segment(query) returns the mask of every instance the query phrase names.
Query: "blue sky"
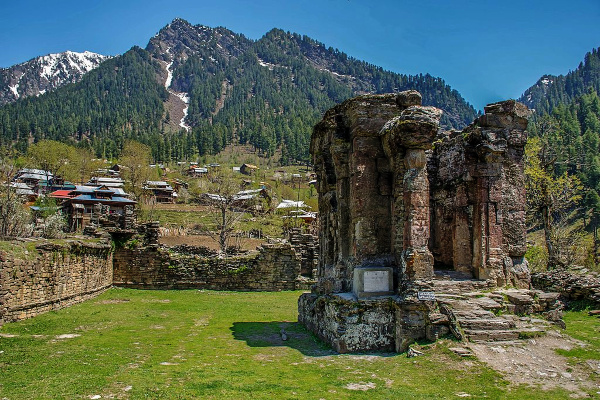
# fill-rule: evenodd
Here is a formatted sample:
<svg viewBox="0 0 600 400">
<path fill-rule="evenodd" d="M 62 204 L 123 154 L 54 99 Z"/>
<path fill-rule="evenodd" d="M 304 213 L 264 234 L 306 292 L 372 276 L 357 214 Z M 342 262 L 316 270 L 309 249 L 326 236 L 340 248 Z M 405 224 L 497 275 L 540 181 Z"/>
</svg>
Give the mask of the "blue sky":
<svg viewBox="0 0 600 400">
<path fill-rule="evenodd" d="M 195 25 L 224 26 L 255 40 L 274 27 L 308 36 L 357 58 L 395 72 L 411 74 L 428 73 L 442 78 L 479 110 L 488 103 L 518 96 L 544 74 L 563 74 L 576 68 L 587 52 L 600 45 L 600 0 L 545 1 L 445 0 L 263 0 L 180 0 L 174 1 L 152 0 L 58 0 L 0 1 L 0 67 L 7 67 L 41 55 L 69 50 L 76 51 L 87 50 L 110 55 L 123 53 L 134 45 L 145 46 L 150 38 L 175 17 L 180 17 Z"/>
</svg>

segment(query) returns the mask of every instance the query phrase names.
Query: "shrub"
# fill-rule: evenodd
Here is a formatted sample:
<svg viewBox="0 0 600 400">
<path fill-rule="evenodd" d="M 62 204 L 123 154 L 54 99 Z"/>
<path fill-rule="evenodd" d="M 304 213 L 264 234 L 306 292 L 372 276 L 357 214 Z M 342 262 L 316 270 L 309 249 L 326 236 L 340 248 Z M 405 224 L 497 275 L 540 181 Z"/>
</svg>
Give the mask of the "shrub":
<svg viewBox="0 0 600 400">
<path fill-rule="evenodd" d="M 56 238 L 60 238 L 64 236 L 64 231 L 67 225 L 66 220 L 62 214 L 58 212 L 48 216 L 44 221 L 42 229 L 42 235 L 44 238 L 48 238 L 52 239 Z"/>
</svg>

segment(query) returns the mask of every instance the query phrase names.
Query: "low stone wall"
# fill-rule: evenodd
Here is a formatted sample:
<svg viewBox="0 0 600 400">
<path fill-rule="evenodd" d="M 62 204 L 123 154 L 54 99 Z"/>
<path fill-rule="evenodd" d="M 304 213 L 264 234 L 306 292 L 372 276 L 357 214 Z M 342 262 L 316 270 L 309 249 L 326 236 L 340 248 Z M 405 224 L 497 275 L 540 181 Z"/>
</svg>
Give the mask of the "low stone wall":
<svg viewBox="0 0 600 400">
<path fill-rule="evenodd" d="M 112 261 L 112 249 L 108 242 L 67 240 L 59 242 L 40 242 L 33 248 L 21 242 L 12 243 L 10 250 L 0 250 L 0 323 L 30 318 L 44 312 L 63 308 L 80 302 L 97 295 L 112 285 L 113 276 Z"/>
<path fill-rule="evenodd" d="M 337 353 L 378 352 L 402 352 L 407 350 L 409 344 L 418 339 L 427 337 L 428 327 L 434 324 L 429 317 L 435 306 L 434 302 L 423 302 L 406 300 L 396 296 L 358 301 L 351 293 L 338 293 L 330 295 L 320 296 L 308 292 L 300 296 L 298 304 L 299 313 L 299 322 L 325 342 L 331 345 Z"/>
<path fill-rule="evenodd" d="M 304 285 L 300 279 L 300 258 L 289 244 L 264 244 L 256 254 L 230 257 L 226 259 L 220 259 L 203 248 L 195 249 L 189 246 L 174 248 L 151 246 L 134 249 L 123 248 L 115 251 L 114 260 L 114 286 L 145 289 L 198 289 L 219 290 L 264 291 L 297 290 Z"/>
<path fill-rule="evenodd" d="M 571 273 L 563 270 L 555 270 L 532 274 L 531 281 L 533 287 L 540 290 L 556 292 L 560 293 L 562 298 L 567 302 L 575 300 L 581 300 L 590 302 L 600 306 L 600 277 L 597 275 L 583 275 Z"/>
</svg>

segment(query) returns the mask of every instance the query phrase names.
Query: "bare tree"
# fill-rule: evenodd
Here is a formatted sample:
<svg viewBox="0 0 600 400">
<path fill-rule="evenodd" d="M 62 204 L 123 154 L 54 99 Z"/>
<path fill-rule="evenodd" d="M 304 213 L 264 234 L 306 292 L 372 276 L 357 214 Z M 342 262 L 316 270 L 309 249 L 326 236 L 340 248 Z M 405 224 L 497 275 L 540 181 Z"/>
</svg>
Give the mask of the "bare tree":
<svg viewBox="0 0 600 400">
<path fill-rule="evenodd" d="M 221 170 L 211 176 L 211 182 L 209 186 L 209 193 L 205 194 L 204 196 L 212 211 L 211 216 L 214 223 L 215 230 L 207 230 L 208 235 L 211 236 L 218 244 L 221 252 L 226 258 L 230 240 L 238 223 L 242 218 L 245 212 L 236 209 L 236 205 L 239 200 L 238 193 L 240 189 L 240 184 L 233 176 L 233 174 Z"/>
</svg>

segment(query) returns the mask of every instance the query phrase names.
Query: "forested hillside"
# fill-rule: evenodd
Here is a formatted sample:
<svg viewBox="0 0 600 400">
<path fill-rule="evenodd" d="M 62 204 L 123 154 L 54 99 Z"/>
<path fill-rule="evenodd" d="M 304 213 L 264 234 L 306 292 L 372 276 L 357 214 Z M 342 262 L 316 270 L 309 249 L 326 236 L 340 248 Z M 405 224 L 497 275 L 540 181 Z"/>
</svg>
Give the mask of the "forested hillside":
<svg viewBox="0 0 600 400">
<path fill-rule="evenodd" d="M 30 143 L 43 139 L 53 139 L 93 148 L 98 156 L 111 158 L 117 156 L 125 139 L 135 139 L 151 146 L 155 161 L 190 159 L 196 155 L 219 153 L 228 143 L 251 144 L 266 156 L 272 156 L 279 148 L 283 163 L 307 159 L 309 138 L 313 127 L 327 109 L 348 98 L 359 94 L 392 92 L 415 89 L 422 93 L 424 104 L 437 106 L 445 111 L 442 123 L 449 128 L 463 128 L 477 116 L 476 110 L 442 80 L 428 75 L 408 76 L 385 71 L 378 67 L 352 58 L 307 37 L 274 29 L 256 42 L 223 28 L 211 28 L 176 19 L 150 40 L 146 49 L 137 48 L 105 62 L 85 76 L 79 83 L 68 85 L 36 98 L 28 98 L 0 108 L 0 144 L 7 146 L 13 144 L 22 153 Z M 180 125 L 173 124 L 174 112 L 184 117 Z"/>
<path fill-rule="evenodd" d="M 551 113 L 556 106 L 560 105 L 569 104 L 587 92 L 588 88 L 592 88 L 598 92 L 600 91 L 600 48 L 593 50 L 585 55 L 584 59 L 574 71 L 570 71 L 568 74 L 556 76 L 546 75 L 540 78 L 536 84 L 524 92 L 519 101 L 536 110 L 537 114 Z"/>
<path fill-rule="evenodd" d="M 124 138 L 132 137 L 147 141 L 159 131 L 159 125 L 163 112 L 163 105 L 168 93 L 156 80 L 161 71 L 159 64 L 150 58 L 147 52 L 139 48 L 134 48 L 123 55 L 107 61 L 98 68 L 85 75 L 79 83 L 67 85 L 58 90 L 46 94 L 38 98 L 30 97 L 0 108 L 0 142 L 2 146 L 9 146 L 14 142 L 19 151 L 25 151 L 31 139 L 35 142 L 44 139 L 48 139 L 91 146 L 99 155 L 116 156 L 120 151 Z"/>
</svg>

